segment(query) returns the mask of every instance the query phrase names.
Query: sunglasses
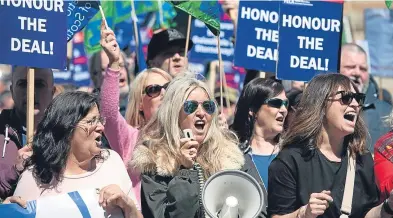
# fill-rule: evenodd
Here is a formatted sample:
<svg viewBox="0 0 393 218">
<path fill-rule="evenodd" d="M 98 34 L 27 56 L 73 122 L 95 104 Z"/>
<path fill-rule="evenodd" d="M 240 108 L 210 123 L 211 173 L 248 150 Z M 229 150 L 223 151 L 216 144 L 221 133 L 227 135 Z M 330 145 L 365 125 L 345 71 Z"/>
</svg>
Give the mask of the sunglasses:
<svg viewBox="0 0 393 218">
<path fill-rule="evenodd" d="M 289 104 L 289 101 L 288 100 L 284 100 L 277 98 L 272 98 L 270 99 L 266 99 L 264 103 L 271 107 L 279 109 L 280 108 L 283 106 L 285 106 L 285 108 L 288 108 Z"/>
<path fill-rule="evenodd" d="M 147 86 L 144 90 L 143 94 L 147 94 L 148 96 L 153 98 L 159 96 L 161 92 L 162 89 L 166 89 L 168 87 L 169 83 L 169 82 L 161 86 L 162 85 L 155 84 Z"/>
<path fill-rule="evenodd" d="M 342 104 L 346 105 L 350 105 L 353 99 L 355 99 L 360 106 L 364 104 L 365 98 L 365 94 L 361 93 L 355 93 L 343 91 L 339 91 L 335 93 L 337 94 L 341 94 L 341 98 L 340 99 Z"/>
<path fill-rule="evenodd" d="M 209 114 L 211 115 L 212 114 L 215 112 L 216 107 L 215 103 L 211 100 L 200 102 L 198 102 L 193 100 L 189 100 L 184 102 L 184 111 L 186 114 L 190 114 L 194 113 L 197 109 L 199 105 L 200 104 L 201 104 L 203 109 Z"/>
</svg>

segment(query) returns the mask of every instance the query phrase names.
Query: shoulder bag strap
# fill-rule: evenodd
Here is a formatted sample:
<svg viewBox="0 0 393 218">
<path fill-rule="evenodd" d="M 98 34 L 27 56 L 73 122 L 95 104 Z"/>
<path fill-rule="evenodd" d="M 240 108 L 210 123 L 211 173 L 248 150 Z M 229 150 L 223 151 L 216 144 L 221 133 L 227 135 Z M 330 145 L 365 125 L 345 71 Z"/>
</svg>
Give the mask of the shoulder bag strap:
<svg viewBox="0 0 393 218">
<path fill-rule="evenodd" d="M 355 177 L 356 167 L 356 159 L 355 157 L 350 155 L 350 151 L 348 150 L 347 152 L 348 156 L 348 160 L 347 173 L 345 183 L 344 193 L 341 208 L 340 210 L 342 214 L 339 218 L 348 218 L 351 212 L 352 207 L 352 203 L 354 188 Z"/>
</svg>

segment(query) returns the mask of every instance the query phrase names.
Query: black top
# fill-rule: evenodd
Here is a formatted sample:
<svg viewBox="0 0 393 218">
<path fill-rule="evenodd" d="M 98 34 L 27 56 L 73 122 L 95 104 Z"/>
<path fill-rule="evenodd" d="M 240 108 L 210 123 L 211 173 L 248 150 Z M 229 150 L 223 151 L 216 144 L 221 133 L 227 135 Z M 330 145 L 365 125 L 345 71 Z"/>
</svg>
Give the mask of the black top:
<svg viewBox="0 0 393 218">
<path fill-rule="evenodd" d="M 291 146 L 283 149 L 273 161 L 269 167 L 268 198 L 268 213 L 271 215 L 283 215 L 291 213 L 295 211 L 302 206 L 308 204 L 311 193 L 319 193 L 325 190 L 330 190 L 332 194 L 333 202 L 321 217 L 339 217 L 341 214 L 340 210 L 342 202 L 345 184 L 346 174 L 348 163 L 348 158 L 345 151 L 340 162 L 334 162 L 330 161 L 317 149 L 306 154 L 304 146 Z M 356 170 L 354 190 L 352 204 L 352 211 L 349 217 L 354 218 L 364 217 L 369 210 L 378 205 L 379 197 L 379 191 L 374 179 L 373 159 L 370 153 L 356 156 Z"/>
</svg>

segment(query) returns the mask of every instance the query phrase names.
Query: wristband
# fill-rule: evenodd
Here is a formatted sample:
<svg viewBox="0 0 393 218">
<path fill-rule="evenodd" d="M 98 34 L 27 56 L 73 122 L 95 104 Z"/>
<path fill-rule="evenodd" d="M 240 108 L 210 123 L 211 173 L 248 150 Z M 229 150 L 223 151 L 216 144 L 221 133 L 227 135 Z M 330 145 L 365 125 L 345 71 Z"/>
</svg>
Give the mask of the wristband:
<svg viewBox="0 0 393 218">
<path fill-rule="evenodd" d="M 388 199 L 386 199 L 383 204 L 383 208 L 386 213 L 390 215 L 393 215 L 393 211 L 390 207 L 388 203 Z"/>
</svg>

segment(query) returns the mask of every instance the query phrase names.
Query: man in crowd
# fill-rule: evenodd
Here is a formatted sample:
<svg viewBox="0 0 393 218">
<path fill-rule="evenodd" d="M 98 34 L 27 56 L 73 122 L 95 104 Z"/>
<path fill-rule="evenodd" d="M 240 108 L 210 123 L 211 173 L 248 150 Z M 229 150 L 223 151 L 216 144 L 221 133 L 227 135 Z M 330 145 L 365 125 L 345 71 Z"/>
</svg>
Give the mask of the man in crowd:
<svg viewBox="0 0 393 218">
<path fill-rule="evenodd" d="M 0 198 L 4 200 L 7 196 L 11 196 L 18 181 L 20 174 L 23 170 L 23 164 L 25 159 L 30 156 L 32 151 L 30 146 L 25 146 L 27 143 L 26 134 L 27 88 L 27 73 L 28 69 L 26 67 L 16 66 L 13 70 L 10 88 L 14 102 L 14 106 L 13 109 L 7 110 L 3 110 L 0 115 L 0 150 L 1 154 L 0 163 Z M 34 130 L 42 118 L 45 110 L 51 102 L 55 90 L 54 88 L 53 73 L 51 69 L 47 69 L 35 68 L 34 117 Z"/>
<path fill-rule="evenodd" d="M 365 121 L 371 137 L 369 141 L 369 150 L 372 151 L 375 144 L 379 137 L 386 133 L 391 129 L 384 123 L 384 118 L 389 115 L 392 110 L 392 106 L 385 102 L 378 99 L 378 90 L 377 85 L 369 73 L 369 69 L 366 52 L 357 44 L 350 43 L 342 46 L 341 52 L 340 73 L 350 78 L 357 86 L 360 91 L 366 94 L 365 102 L 363 108 Z"/>
<path fill-rule="evenodd" d="M 93 54 L 89 61 L 89 69 L 90 75 L 94 85 L 95 91 L 93 92 L 99 92 L 102 82 L 104 73 L 107 68 L 109 63 L 109 59 L 103 50 Z M 120 97 L 119 95 L 120 103 L 120 111 L 123 116 L 125 116 L 128 101 L 129 87 L 129 74 L 127 64 L 129 62 L 125 62 L 126 57 L 123 51 L 121 57 L 124 61 L 120 62 L 125 64 L 121 66 L 119 81 Z"/>
<path fill-rule="evenodd" d="M 155 34 L 154 34 L 148 46 L 147 63 L 148 67 L 156 67 L 165 70 L 173 76 L 175 76 L 185 70 L 188 66 L 188 61 L 186 56 L 185 58 L 186 37 L 182 33 L 175 29 L 168 29 Z M 188 45 L 188 51 L 190 51 L 193 45 L 191 38 Z"/>
</svg>

